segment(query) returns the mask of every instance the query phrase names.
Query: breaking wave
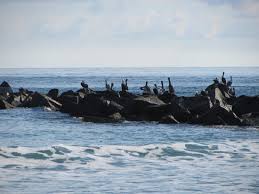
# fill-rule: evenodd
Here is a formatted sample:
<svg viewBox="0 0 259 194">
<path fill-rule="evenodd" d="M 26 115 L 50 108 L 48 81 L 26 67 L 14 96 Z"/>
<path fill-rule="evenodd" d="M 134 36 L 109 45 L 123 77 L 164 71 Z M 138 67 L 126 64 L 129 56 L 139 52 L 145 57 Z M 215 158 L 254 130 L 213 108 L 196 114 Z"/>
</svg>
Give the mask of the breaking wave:
<svg viewBox="0 0 259 194">
<path fill-rule="evenodd" d="M 0 168 L 36 168 L 54 170 L 66 170 L 78 168 L 117 168 L 129 166 L 133 163 L 155 163 L 159 162 L 160 164 L 177 161 L 187 161 L 192 162 L 196 160 L 202 161 L 215 160 L 225 160 L 240 159 L 257 160 L 259 156 L 259 146 L 258 142 L 233 142 L 229 141 L 223 143 L 210 145 L 193 143 L 158 144 L 154 144 L 139 146 L 106 145 L 100 146 L 88 146 L 84 147 L 80 146 L 58 145 L 54 145 L 49 147 L 40 147 L 40 148 L 13 146 L 0 148 Z"/>
</svg>

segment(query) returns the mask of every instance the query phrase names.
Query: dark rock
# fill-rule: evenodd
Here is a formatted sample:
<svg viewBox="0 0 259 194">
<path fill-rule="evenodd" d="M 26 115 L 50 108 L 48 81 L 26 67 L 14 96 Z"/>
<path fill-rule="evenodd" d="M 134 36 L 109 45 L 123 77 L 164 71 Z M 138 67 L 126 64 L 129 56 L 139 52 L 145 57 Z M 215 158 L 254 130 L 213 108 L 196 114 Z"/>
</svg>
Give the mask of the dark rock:
<svg viewBox="0 0 259 194">
<path fill-rule="evenodd" d="M 160 105 L 150 105 L 146 107 L 145 106 L 141 112 L 139 112 L 138 116 L 144 120 L 154 121 L 158 121 L 164 116 L 170 114 L 171 111 L 170 106 L 167 105 L 167 104 L 164 104 Z"/>
<path fill-rule="evenodd" d="M 192 115 L 199 115 L 209 111 L 210 109 L 213 105 L 208 96 L 196 96 L 194 97 L 180 97 L 176 98 L 177 105 L 178 104 L 179 104 L 187 110 L 189 110 L 190 111 Z"/>
<path fill-rule="evenodd" d="M 259 127 L 259 112 L 255 112 L 253 113 L 243 114 L 242 117 L 244 119 L 246 124 L 249 125 L 255 126 Z"/>
<path fill-rule="evenodd" d="M 0 86 L 0 95 L 6 95 L 7 93 L 12 94 L 13 92 L 12 88 L 11 87 L 8 83 L 9 82 L 3 81 Z"/>
<path fill-rule="evenodd" d="M 171 115 L 165 115 L 167 116 L 163 116 L 160 120 L 159 123 L 168 124 L 178 124 L 179 122 Z"/>
<path fill-rule="evenodd" d="M 93 116 L 106 117 L 117 112 L 122 112 L 124 107 L 120 105 L 113 101 L 107 100 L 98 96 L 94 94 L 89 94 L 88 96 L 77 103 L 76 103 L 72 101 L 67 101 L 63 102 L 62 111 L 63 112 L 69 113 L 76 116 Z"/>
<path fill-rule="evenodd" d="M 47 96 L 55 100 L 57 100 L 59 94 L 59 90 L 57 89 L 53 89 L 49 90 L 49 92 L 47 94 Z"/>
<path fill-rule="evenodd" d="M 176 95 L 172 94 L 171 94 L 167 91 L 165 92 L 161 95 L 159 95 L 159 99 L 166 103 L 170 103 L 173 99 L 177 97 Z"/>
<path fill-rule="evenodd" d="M 29 96 L 28 96 L 24 102 L 23 102 L 21 106 L 24 107 L 30 107 L 28 108 L 35 107 L 48 107 L 52 109 L 53 110 L 58 110 L 63 106 L 58 102 L 45 95 L 43 95 L 37 92 L 36 92 Z"/>
<path fill-rule="evenodd" d="M 148 120 L 154 120 L 153 116 L 155 116 L 151 114 L 154 113 L 155 109 L 157 110 L 161 108 L 159 106 L 165 105 L 166 104 L 162 101 L 156 96 L 148 95 L 150 96 L 140 96 L 136 98 L 130 100 L 129 98 L 125 107 L 124 116 L 127 118 L 136 118 L 138 121 L 141 117 L 141 119 Z M 161 118 L 161 114 L 159 117 L 155 119 L 156 120 Z M 134 117 L 131 116 L 134 115 Z M 149 113 L 150 115 L 147 114 Z"/>
<path fill-rule="evenodd" d="M 193 122 L 194 123 L 209 125 L 244 125 L 245 123 L 232 111 L 226 107 L 223 107 L 219 105 L 214 105 L 209 111 L 195 119 Z"/>
<path fill-rule="evenodd" d="M 254 97 L 246 96 L 241 96 L 237 98 L 233 105 L 233 110 L 237 115 L 241 115 L 249 113 L 254 113 L 259 112 L 259 96 L 252 96 Z"/>
<path fill-rule="evenodd" d="M 192 115 L 190 111 L 186 108 L 180 104 L 179 104 L 174 100 L 173 99 L 169 105 L 170 107 L 170 114 L 172 114 L 176 120 L 182 123 L 183 122 L 187 122 L 192 119 L 193 116 Z"/>
<path fill-rule="evenodd" d="M 2 100 L 0 99 L 0 109 L 8 109 L 13 108 L 15 107 L 7 102 L 8 101 Z"/>
<path fill-rule="evenodd" d="M 83 117 L 83 121 L 89 122 L 102 123 L 115 123 L 124 121 L 124 120 L 120 114 L 121 113 L 114 113 L 114 114 L 107 116 L 109 117 L 93 116 L 85 116 Z"/>
</svg>

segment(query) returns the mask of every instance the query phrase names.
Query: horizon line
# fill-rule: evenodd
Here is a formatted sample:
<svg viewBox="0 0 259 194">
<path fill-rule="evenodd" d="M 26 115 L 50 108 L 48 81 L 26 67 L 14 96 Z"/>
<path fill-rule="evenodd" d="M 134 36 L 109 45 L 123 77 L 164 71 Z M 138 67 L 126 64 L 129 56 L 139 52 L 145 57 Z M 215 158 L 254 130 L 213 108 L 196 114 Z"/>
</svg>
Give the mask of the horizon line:
<svg viewBox="0 0 259 194">
<path fill-rule="evenodd" d="M 259 67 L 259 65 L 255 65 L 243 66 L 239 65 L 233 66 L 229 65 L 231 66 L 160 66 L 162 67 L 156 66 L 145 66 L 141 67 L 137 66 L 122 66 L 124 67 L 118 66 L 94 66 L 96 67 L 90 66 L 85 66 L 67 67 L 68 66 L 62 67 L 63 66 L 57 67 L 21 67 L 0 67 L 0 69 L 71 69 L 88 68 L 92 68 L 90 69 L 99 68 L 134 68 L 138 69 L 143 68 L 237 68 L 252 68 Z"/>
</svg>

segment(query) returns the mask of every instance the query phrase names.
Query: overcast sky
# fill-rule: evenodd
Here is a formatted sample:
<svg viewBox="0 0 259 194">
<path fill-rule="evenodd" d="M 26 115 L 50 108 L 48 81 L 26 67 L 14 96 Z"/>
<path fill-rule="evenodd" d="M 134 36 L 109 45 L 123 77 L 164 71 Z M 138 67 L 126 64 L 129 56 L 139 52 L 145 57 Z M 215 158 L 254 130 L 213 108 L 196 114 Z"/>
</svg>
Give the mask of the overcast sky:
<svg viewBox="0 0 259 194">
<path fill-rule="evenodd" d="M 41 1 L 33 0 L 0 0 L 0 67 L 77 67 L 112 66 L 203 66 L 259 66 L 259 0 L 83 0 L 60 1 L 50 0 Z"/>
</svg>

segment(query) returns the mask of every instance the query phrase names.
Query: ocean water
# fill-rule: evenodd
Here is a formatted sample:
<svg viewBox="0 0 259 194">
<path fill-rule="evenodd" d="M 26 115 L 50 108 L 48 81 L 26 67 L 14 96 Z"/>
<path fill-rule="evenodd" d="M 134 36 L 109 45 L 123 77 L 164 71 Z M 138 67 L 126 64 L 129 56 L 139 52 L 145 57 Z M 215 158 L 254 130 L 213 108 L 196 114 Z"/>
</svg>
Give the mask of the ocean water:
<svg viewBox="0 0 259 194">
<path fill-rule="evenodd" d="M 51 112 L 42 108 L 27 109 L 18 108 L 9 110 L 0 110 L 0 193 L 33 193 L 158 193 L 259 193 L 259 129 L 255 127 L 219 126 L 206 126 L 182 124 L 169 125 L 143 122 L 128 122 L 113 124 L 104 124 L 88 123 L 59 112 Z M 15 90 L 22 87 L 43 92 L 47 92 L 50 88 L 58 88 L 62 91 L 70 89 L 77 90 L 80 86 L 80 81 L 85 80 L 94 90 L 103 90 L 105 79 L 115 83 L 115 87 L 119 90 L 121 78 L 129 78 L 129 90 L 135 93 L 140 93 L 139 88 L 148 80 L 150 84 L 159 83 L 161 79 L 166 83 L 167 77 L 170 76 L 178 95 L 190 96 L 207 87 L 217 75 L 219 78 L 224 70 L 227 78 L 233 75 L 233 82 L 237 95 L 259 95 L 259 68 L 225 68 L 221 68 L 101 68 L 75 69 L 0 69 L 0 81 L 7 80 Z"/>
</svg>

